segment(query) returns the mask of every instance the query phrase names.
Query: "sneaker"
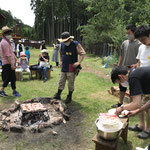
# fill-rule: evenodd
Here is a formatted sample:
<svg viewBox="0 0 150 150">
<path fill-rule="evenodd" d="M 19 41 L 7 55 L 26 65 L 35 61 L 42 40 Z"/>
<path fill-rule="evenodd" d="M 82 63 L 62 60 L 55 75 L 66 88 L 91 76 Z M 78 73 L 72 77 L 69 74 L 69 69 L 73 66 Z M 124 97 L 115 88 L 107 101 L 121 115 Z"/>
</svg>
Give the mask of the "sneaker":
<svg viewBox="0 0 150 150">
<path fill-rule="evenodd" d="M 47 78 L 45 78 L 43 82 L 46 82 L 47 80 Z"/>
<path fill-rule="evenodd" d="M 0 96 L 3 97 L 7 97 L 8 96 L 4 91 L 0 91 Z"/>
<path fill-rule="evenodd" d="M 149 147 L 148 146 L 145 148 L 136 147 L 136 150 L 149 150 Z"/>
<path fill-rule="evenodd" d="M 119 107 L 123 104 L 120 103 L 118 103 L 113 105 L 110 107 L 115 108 Z"/>
<path fill-rule="evenodd" d="M 136 126 L 129 126 L 128 129 L 132 131 L 142 132 L 143 130 L 143 129 L 138 127 L 138 124 L 134 125 Z"/>
<path fill-rule="evenodd" d="M 13 96 L 18 97 L 22 96 L 16 91 L 14 93 L 13 91 Z"/>
</svg>

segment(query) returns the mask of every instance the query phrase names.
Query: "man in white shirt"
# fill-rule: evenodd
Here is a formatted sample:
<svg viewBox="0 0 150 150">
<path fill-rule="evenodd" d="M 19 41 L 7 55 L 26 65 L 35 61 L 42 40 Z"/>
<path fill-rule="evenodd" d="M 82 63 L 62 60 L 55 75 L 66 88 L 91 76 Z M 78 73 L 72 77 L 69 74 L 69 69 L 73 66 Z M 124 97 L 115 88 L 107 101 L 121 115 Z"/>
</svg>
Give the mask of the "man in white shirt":
<svg viewBox="0 0 150 150">
<path fill-rule="evenodd" d="M 148 26 L 144 25 L 141 25 L 143 26 L 138 27 L 135 33 L 135 37 L 139 39 L 141 43 L 143 43 L 139 48 L 138 54 L 136 58 L 138 60 L 138 64 L 137 62 L 136 67 L 145 67 L 150 66 L 150 28 Z M 130 130 L 135 131 L 139 131 L 140 133 L 138 135 L 139 138 L 144 138 L 144 139 L 149 137 L 150 135 L 149 133 L 148 135 L 148 131 L 150 134 L 150 110 L 149 108 L 146 112 L 146 122 L 147 124 L 145 128 L 144 113 L 144 112 L 139 113 L 139 118 L 140 122 L 139 124 L 132 127 L 129 127 Z M 150 98 L 148 97 L 147 98 L 148 101 Z"/>
</svg>

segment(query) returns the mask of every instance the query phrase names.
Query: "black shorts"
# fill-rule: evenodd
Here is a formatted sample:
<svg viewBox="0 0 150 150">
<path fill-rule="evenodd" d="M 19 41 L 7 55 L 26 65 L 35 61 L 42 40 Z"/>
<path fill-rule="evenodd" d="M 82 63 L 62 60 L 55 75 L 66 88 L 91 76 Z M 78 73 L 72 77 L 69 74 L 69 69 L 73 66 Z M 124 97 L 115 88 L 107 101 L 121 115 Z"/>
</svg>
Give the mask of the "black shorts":
<svg viewBox="0 0 150 150">
<path fill-rule="evenodd" d="M 127 88 L 122 86 L 123 85 L 119 84 L 119 88 L 121 92 L 126 92 Z"/>
</svg>

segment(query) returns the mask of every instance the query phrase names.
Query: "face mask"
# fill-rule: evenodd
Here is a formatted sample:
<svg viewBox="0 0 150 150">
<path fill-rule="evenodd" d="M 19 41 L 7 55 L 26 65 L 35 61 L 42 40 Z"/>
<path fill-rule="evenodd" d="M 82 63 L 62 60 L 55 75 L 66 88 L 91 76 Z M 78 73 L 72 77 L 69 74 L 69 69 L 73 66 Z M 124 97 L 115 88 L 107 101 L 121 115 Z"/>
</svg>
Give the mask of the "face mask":
<svg viewBox="0 0 150 150">
<path fill-rule="evenodd" d="M 134 36 L 133 34 L 128 35 L 130 34 L 126 34 L 126 38 L 129 40 L 131 40 L 135 37 Z"/>
<path fill-rule="evenodd" d="M 9 40 L 12 38 L 12 37 L 13 36 L 9 35 L 4 36 Z"/>
<path fill-rule="evenodd" d="M 121 83 L 122 86 L 128 88 L 129 87 L 129 83 L 126 81 L 125 81 Z"/>
<path fill-rule="evenodd" d="M 70 41 L 68 42 L 63 43 L 67 46 L 71 45 L 70 44 Z"/>
</svg>

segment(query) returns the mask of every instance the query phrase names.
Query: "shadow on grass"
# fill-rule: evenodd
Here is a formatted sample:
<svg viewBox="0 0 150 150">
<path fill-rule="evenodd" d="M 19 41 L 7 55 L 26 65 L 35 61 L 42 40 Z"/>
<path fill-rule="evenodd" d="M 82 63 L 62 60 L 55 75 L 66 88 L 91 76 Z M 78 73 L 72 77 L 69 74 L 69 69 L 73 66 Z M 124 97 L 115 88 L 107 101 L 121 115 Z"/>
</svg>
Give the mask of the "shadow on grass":
<svg viewBox="0 0 150 150">
<path fill-rule="evenodd" d="M 124 144 L 124 141 L 120 138 L 118 142 L 118 150 L 133 150 L 132 142 L 131 141 L 127 141 L 127 145 L 125 142 Z"/>
</svg>

